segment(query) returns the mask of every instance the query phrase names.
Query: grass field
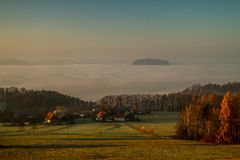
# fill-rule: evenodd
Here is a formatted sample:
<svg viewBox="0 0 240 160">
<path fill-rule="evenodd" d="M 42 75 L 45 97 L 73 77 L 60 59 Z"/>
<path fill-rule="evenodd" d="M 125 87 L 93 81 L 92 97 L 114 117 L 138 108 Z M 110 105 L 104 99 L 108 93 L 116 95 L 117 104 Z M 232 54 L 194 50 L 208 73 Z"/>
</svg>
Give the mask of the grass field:
<svg viewBox="0 0 240 160">
<path fill-rule="evenodd" d="M 51 126 L 37 125 L 33 133 L 32 127 L 28 126 L 23 128 L 0 126 L 0 159 L 3 160 L 13 159 L 26 160 L 32 160 L 47 159 L 51 160 L 98 159 L 164 159 L 187 159 L 191 160 L 204 159 L 240 159 L 240 145 L 221 145 L 207 144 L 202 142 L 178 140 L 172 138 L 175 132 L 175 127 L 178 117 L 178 113 L 154 113 L 150 115 L 141 115 L 142 122 L 104 123 L 98 122 L 86 121 L 80 124 L 74 125 Z M 140 125 L 147 129 L 154 129 L 154 134 L 148 134 L 140 133 L 135 129 Z"/>
</svg>

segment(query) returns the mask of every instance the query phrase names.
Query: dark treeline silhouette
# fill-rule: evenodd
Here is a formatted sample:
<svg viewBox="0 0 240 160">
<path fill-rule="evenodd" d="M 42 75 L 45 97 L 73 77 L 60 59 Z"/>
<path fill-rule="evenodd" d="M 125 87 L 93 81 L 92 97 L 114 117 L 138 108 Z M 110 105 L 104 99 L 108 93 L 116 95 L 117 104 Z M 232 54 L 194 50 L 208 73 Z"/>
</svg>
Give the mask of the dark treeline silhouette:
<svg viewBox="0 0 240 160">
<path fill-rule="evenodd" d="M 171 94 L 165 95 L 167 94 L 162 95 L 156 94 L 152 95 L 148 94 L 143 94 L 127 95 L 107 96 L 103 98 L 96 102 L 97 106 L 101 108 L 103 110 L 111 110 L 116 109 L 127 108 L 136 112 L 143 113 L 155 111 L 165 111 L 172 112 L 181 111 L 182 107 L 189 103 L 194 96 L 189 94 L 186 94 L 177 93 L 173 94 Z"/>
<path fill-rule="evenodd" d="M 238 82 L 230 82 L 232 83 L 227 83 L 222 85 L 218 84 L 209 83 L 204 85 L 198 84 L 191 87 L 187 88 L 180 93 L 187 94 L 204 95 L 211 93 L 215 94 L 216 95 L 221 95 L 223 96 L 226 92 L 230 91 L 232 93 L 240 93 L 240 83 Z"/>
<path fill-rule="evenodd" d="M 161 111 L 168 111 L 172 112 L 172 111 L 176 112 L 181 111 L 185 108 L 186 105 L 192 102 L 192 100 L 202 96 L 202 95 L 213 94 L 218 98 L 216 99 L 221 99 L 226 92 L 230 91 L 235 94 L 240 92 L 240 83 L 235 82 L 233 83 L 229 83 L 221 85 L 215 84 L 211 84 L 211 83 L 204 85 L 194 85 L 191 87 L 186 89 L 181 92 L 168 94 L 140 94 L 126 95 L 106 96 L 101 99 L 97 101 L 97 105 L 102 109 L 104 110 L 116 108 L 129 108 L 138 112 Z"/>
<path fill-rule="evenodd" d="M 216 99 L 221 100 L 225 92 L 229 91 L 234 94 L 239 93 L 240 89 L 240 83 L 228 83 L 223 85 L 213 84 L 199 85 L 195 85 L 182 91 L 177 93 L 165 94 L 136 94 L 128 95 L 106 96 L 102 98 L 96 102 L 89 102 L 73 97 L 65 95 L 55 91 L 39 90 L 28 90 L 24 88 L 17 88 L 13 87 L 7 88 L 0 88 L 0 102 L 3 102 L 7 104 L 7 108 L 2 114 L 1 112 L 0 120 L 13 120 L 16 115 L 22 115 L 26 116 L 25 117 L 29 115 L 35 117 L 38 121 L 42 121 L 45 116 L 47 112 L 54 110 L 56 106 L 62 106 L 66 107 L 70 110 L 78 112 L 89 111 L 94 108 L 102 110 L 120 110 L 127 109 L 135 112 L 142 113 L 157 111 L 179 112 L 184 110 L 188 104 L 199 98 L 203 95 L 207 95 L 213 93 L 215 94 Z M 215 102 L 220 103 L 219 100 Z"/>
<path fill-rule="evenodd" d="M 17 118 L 15 117 L 23 117 L 30 116 L 34 117 L 38 121 L 43 121 L 43 119 L 47 112 L 52 111 L 54 110 L 56 106 L 64 106 L 70 110 L 73 111 L 78 112 L 82 111 L 91 110 L 93 107 L 94 102 L 89 102 L 81 100 L 81 99 L 65 95 L 55 91 L 39 90 L 28 90 L 24 88 L 19 88 L 11 87 L 9 88 L 0 88 L 0 101 L 6 103 L 7 108 L 6 109 L 2 114 L 0 119 L 3 121 L 12 121 Z"/>
</svg>

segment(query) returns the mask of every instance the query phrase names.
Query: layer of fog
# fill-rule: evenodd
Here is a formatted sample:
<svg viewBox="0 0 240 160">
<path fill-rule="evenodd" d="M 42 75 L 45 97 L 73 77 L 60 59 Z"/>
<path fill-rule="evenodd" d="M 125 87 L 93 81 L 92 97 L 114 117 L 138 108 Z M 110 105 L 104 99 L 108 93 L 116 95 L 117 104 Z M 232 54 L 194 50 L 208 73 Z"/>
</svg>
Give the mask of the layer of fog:
<svg viewBox="0 0 240 160">
<path fill-rule="evenodd" d="M 75 65 L 4 65 L 0 66 L 0 87 L 7 87 L 11 86 L 20 87 L 24 87 L 28 89 L 45 89 L 56 90 L 65 94 L 80 97 L 87 100 L 96 100 L 106 95 L 119 94 L 146 93 L 166 93 L 179 91 L 194 84 L 216 83 L 224 83 L 232 81 L 240 81 L 240 65 L 181 65 L 159 66 L 138 66 L 118 64 L 115 65 L 111 64 L 106 65 L 100 64 L 77 64 Z"/>
</svg>

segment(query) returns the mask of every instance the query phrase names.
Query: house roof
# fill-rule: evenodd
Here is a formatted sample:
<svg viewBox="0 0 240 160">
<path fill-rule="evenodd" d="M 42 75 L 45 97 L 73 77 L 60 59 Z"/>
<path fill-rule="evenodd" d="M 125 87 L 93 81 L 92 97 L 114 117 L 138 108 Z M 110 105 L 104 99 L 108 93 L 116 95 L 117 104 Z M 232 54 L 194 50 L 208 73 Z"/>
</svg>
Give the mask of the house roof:
<svg viewBox="0 0 240 160">
<path fill-rule="evenodd" d="M 98 117 L 103 117 L 106 113 L 103 111 L 101 111 L 98 113 Z"/>
<path fill-rule="evenodd" d="M 51 120 L 54 116 L 54 114 L 52 112 L 48 112 L 46 116 L 46 119 Z"/>
</svg>

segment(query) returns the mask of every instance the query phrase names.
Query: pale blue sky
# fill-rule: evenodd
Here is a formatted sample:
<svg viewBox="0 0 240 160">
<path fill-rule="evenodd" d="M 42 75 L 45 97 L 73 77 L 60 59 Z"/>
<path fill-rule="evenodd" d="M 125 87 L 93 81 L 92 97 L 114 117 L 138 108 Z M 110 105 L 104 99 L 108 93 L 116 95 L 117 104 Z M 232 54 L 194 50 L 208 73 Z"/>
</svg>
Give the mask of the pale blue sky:
<svg viewBox="0 0 240 160">
<path fill-rule="evenodd" d="M 88 62 L 129 62 L 136 58 L 143 57 L 163 58 L 185 63 L 185 62 L 208 63 L 239 63 L 240 55 L 240 1 L 234 0 L 64 0 L 39 1 L 21 0 L 0 0 L 0 19 L 1 23 L 0 30 L 0 58 L 13 58 L 26 59 L 30 61 L 44 60 L 46 61 L 79 59 Z"/>
</svg>

